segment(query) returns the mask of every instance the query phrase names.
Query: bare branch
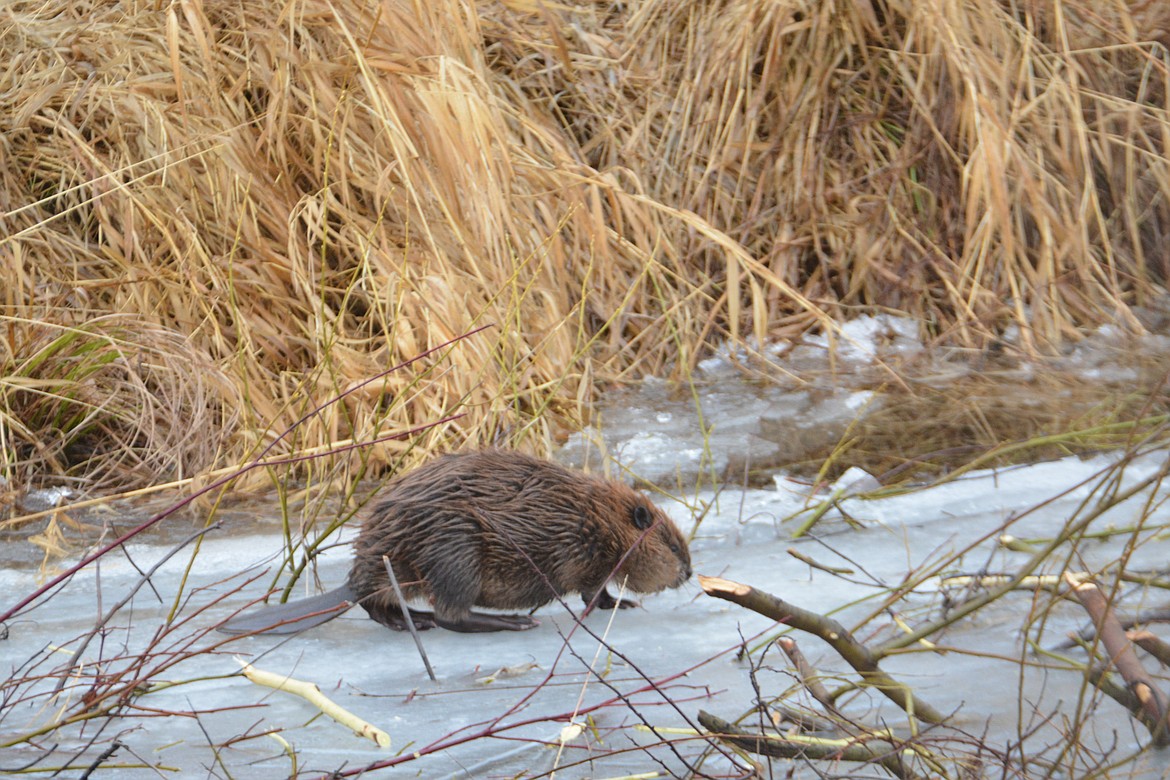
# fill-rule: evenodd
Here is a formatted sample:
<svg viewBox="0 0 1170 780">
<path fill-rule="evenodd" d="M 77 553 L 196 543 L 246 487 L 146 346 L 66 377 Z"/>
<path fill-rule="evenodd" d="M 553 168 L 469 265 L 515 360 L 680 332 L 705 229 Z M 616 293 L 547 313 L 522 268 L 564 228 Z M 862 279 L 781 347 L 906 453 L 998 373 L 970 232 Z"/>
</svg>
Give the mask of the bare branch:
<svg viewBox="0 0 1170 780">
<path fill-rule="evenodd" d="M 908 687 L 896 681 L 879 668 L 877 657 L 867 648 L 859 642 L 837 621 L 790 604 L 768 593 L 729 580 L 698 575 L 699 584 L 708 595 L 727 600 L 778 621 L 819 637 L 832 646 L 850 666 L 860 673 L 866 686 L 875 688 L 910 715 L 928 723 L 941 723 L 946 719 L 944 715 L 929 705 L 917 699 Z"/>
</svg>

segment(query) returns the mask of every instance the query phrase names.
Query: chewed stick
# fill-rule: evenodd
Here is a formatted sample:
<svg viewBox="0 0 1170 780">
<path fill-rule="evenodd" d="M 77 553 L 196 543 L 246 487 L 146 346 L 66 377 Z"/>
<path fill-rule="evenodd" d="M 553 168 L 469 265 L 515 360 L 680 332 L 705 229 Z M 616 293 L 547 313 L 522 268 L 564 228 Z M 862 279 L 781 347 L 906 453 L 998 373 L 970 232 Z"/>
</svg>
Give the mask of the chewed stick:
<svg viewBox="0 0 1170 780">
<path fill-rule="evenodd" d="M 338 705 L 323 694 L 316 684 L 257 669 L 237 657 L 237 662 L 241 664 L 243 673 L 253 683 L 294 694 L 301 697 L 318 708 L 321 712 L 340 724 L 353 730 L 356 735 L 371 740 L 384 749 L 391 746 L 391 739 L 388 733 L 376 727 Z"/>
<path fill-rule="evenodd" d="M 1164 746 L 1170 745 L 1170 699 L 1159 689 L 1143 666 L 1124 630 L 1113 612 L 1111 605 L 1094 582 L 1080 579 L 1071 573 L 1065 573 L 1065 580 L 1092 619 L 1110 662 L 1120 674 L 1139 703 L 1139 709 L 1135 714 L 1150 731 L 1155 745 Z"/>
</svg>

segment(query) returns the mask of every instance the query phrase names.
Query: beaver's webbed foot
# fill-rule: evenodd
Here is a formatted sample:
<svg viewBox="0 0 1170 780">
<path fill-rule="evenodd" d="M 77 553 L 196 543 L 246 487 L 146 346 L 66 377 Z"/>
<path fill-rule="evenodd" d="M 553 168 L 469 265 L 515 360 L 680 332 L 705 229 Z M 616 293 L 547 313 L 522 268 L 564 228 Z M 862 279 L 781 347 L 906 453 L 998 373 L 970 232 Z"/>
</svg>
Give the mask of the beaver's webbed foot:
<svg viewBox="0 0 1170 780">
<path fill-rule="evenodd" d="M 459 619 L 452 619 L 435 616 L 435 622 L 438 626 L 454 631 L 466 633 L 474 633 L 504 631 L 519 631 L 531 629 L 539 625 L 539 621 L 527 615 L 491 614 L 471 612 Z"/>
<path fill-rule="evenodd" d="M 607 589 L 603 588 L 597 593 L 596 600 L 596 607 L 605 610 L 610 610 L 615 608 L 626 609 L 640 606 L 639 602 L 635 600 L 622 598 L 617 600 L 609 593 Z M 586 596 L 584 599 L 587 605 L 591 602 L 591 598 Z"/>
<path fill-rule="evenodd" d="M 367 607 L 368 615 L 377 622 L 393 630 L 400 631 L 407 631 L 408 627 L 400 609 L 396 606 L 391 606 L 384 608 L 377 606 Z M 411 618 L 417 630 L 427 630 L 435 627 L 439 624 L 433 614 L 429 612 L 410 609 Z"/>
</svg>

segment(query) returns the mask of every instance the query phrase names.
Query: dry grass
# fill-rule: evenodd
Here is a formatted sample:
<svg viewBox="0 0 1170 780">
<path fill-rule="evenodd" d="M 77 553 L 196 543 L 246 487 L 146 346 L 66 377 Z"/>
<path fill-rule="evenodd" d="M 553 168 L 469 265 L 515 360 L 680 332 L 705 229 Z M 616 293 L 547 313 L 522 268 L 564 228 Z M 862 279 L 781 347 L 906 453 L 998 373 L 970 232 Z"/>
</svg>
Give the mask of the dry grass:
<svg viewBox="0 0 1170 780">
<path fill-rule="evenodd" d="M 0 363 L 10 368 L 0 400 L 0 431 L 6 452 L 14 456 L 7 476 L 18 484 L 30 482 L 44 469 L 91 487 L 110 487 L 103 480 L 133 480 L 149 485 L 161 472 L 182 479 L 197 475 L 219 457 L 217 437 L 204 434 L 232 427 L 234 413 L 225 402 L 234 392 L 231 383 L 175 333 L 117 316 L 96 317 L 77 327 L 63 327 L 41 322 L 10 321 L 9 339 L 0 344 Z"/>
<path fill-rule="evenodd" d="M 198 441 L 157 435 L 167 452 L 97 476 L 141 481 L 144 464 L 171 475 L 205 464 L 208 451 L 241 460 L 314 405 L 388 366 L 487 321 L 497 326 L 411 375 L 403 374 L 308 421 L 288 449 L 317 448 L 423 422 L 460 408 L 469 414 L 435 433 L 451 447 L 464 440 L 543 448 L 560 427 L 587 415 L 594 386 L 648 373 L 686 372 L 708 346 L 727 338 L 777 339 L 871 307 L 901 311 L 920 320 L 925 336 L 981 348 L 1014 322 L 1030 349 L 1045 350 L 1102 320 L 1135 325 L 1127 307 L 1146 302 L 1170 272 L 1166 12 L 1158 2 L 867 1 L 848 3 L 773 2 L 582 4 L 290 0 L 287 4 L 184 0 L 171 4 L 12 0 L 0 17 L 0 262 L 13 271 L 2 295 L 4 465 L 9 480 L 45 471 L 93 473 L 53 442 L 77 437 L 18 416 L 32 382 L 42 401 L 68 406 L 73 392 L 49 381 L 62 378 L 101 396 L 102 384 L 64 368 L 24 372 L 58 333 L 94 333 L 93 322 L 114 314 L 128 333 L 109 340 L 133 367 L 171 346 L 173 377 L 210 377 L 198 390 L 170 385 L 160 408 L 211 410 Z M 108 451 L 141 442 L 127 432 Z M 157 408 L 147 408 L 142 426 L 157 424 Z M 49 448 L 38 465 L 28 452 Z"/>
<path fill-rule="evenodd" d="M 852 465 L 879 475 L 883 484 L 897 483 L 907 479 L 930 480 L 956 475 L 971 468 L 990 468 L 1128 448 L 1152 436 L 1163 439 L 1170 416 L 1170 398 L 1163 383 L 1135 382 L 1133 386 L 1086 382 L 1083 377 L 1055 371 L 1040 371 L 1026 378 L 994 372 L 951 380 L 939 386 L 919 382 L 886 387 L 879 404 L 862 419 L 857 421 L 835 447 L 813 452 L 807 467 L 822 477 L 835 477 Z M 801 464 L 791 464 L 790 470 L 798 471 Z"/>
</svg>

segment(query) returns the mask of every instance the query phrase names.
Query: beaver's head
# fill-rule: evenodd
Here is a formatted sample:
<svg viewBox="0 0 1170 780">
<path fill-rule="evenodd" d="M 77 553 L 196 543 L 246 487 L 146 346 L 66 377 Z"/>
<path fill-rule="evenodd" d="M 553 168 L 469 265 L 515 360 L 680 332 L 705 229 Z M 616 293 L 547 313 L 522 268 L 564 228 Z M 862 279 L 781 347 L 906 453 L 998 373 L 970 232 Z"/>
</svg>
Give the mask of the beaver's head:
<svg viewBox="0 0 1170 780">
<path fill-rule="evenodd" d="M 622 485 L 614 494 L 614 510 L 610 516 L 615 525 L 614 530 L 620 541 L 625 559 L 616 572 L 614 580 L 619 583 L 624 579 L 628 590 L 640 593 L 651 593 L 680 586 L 691 577 L 692 571 L 687 541 L 672 520 L 658 507 L 637 491 Z"/>
</svg>

